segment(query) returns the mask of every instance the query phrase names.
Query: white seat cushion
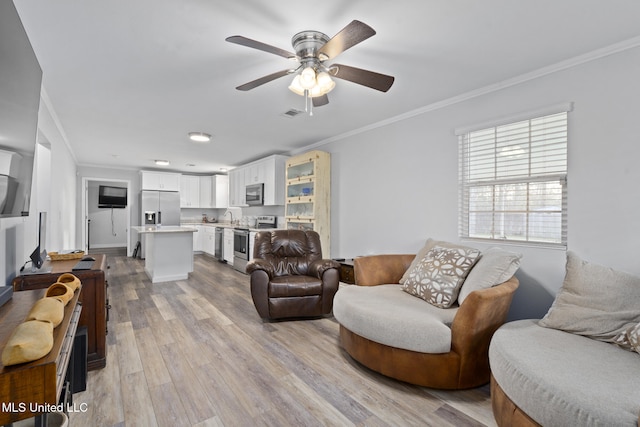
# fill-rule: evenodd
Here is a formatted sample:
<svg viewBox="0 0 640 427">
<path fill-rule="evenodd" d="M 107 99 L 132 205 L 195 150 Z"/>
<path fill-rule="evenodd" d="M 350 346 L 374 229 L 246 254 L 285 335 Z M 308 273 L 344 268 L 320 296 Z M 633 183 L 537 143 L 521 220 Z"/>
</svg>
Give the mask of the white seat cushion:
<svg viewBox="0 0 640 427">
<path fill-rule="evenodd" d="M 374 286 L 363 286 L 351 285 L 340 288 L 334 297 L 333 312 L 336 319 L 339 323 L 354 333 L 375 342 L 389 346 L 424 353 L 448 353 L 451 347 L 451 333 L 450 326 L 458 310 L 457 306 L 445 309 L 436 307 L 403 291 L 401 286 L 397 284 Z"/>
<path fill-rule="evenodd" d="M 636 353 L 619 348 L 612 344 L 557 330 L 538 326 L 537 320 L 521 320 L 506 324 L 497 330 L 492 339 L 489 352 L 491 370 L 495 379 L 510 399 L 534 420 L 544 426 L 611 426 L 636 425 L 640 408 L 640 388 L 637 383 L 640 376 L 640 356 Z"/>
</svg>

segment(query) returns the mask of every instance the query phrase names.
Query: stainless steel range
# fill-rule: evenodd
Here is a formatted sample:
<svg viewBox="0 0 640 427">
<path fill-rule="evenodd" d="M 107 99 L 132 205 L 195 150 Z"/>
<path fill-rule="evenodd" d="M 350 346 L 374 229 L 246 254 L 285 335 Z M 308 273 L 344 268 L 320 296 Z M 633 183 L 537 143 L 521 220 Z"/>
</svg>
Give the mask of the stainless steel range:
<svg viewBox="0 0 640 427">
<path fill-rule="evenodd" d="M 251 237 L 255 235 L 255 232 L 247 228 L 234 228 L 234 255 L 233 268 L 239 271 L 245 273 L 247 263 L 251 259 L 252 255 L 251 251 L 252 247 Z M 256 229 L 273 229 L 277 227 L 277 216 L 258 216 L 256 219 Z"/>
<path fill-rule="evenodd" d="M 273 229 L 277 228 L 277 217 L 275 216 L 258 216 L 256 219 L 256 228 L 259 229 Z"/>
</svg>

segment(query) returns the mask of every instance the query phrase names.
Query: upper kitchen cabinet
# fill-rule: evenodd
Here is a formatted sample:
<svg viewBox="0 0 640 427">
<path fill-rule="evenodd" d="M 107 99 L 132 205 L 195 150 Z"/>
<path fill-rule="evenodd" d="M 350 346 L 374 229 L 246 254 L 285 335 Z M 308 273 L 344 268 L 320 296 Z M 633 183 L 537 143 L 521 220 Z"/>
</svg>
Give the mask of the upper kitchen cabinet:
<svg viewBox="0 0 640 427">
<path fill-rule="evenodd" d="M 213 180 L 214 176 L 199 176 L 199 189 L 198 202 L 200 208 L 212 208 L 213 186 Z"/>
<path fill-rule="evenodd" d="M 262 160 L 260 165 L 262 169 L 264 180 L 264 205 L 277 205 L 281 206 L 285 204 L 285 193 L 284 188 L 285 166 L 287 158 L 286 156 L 274 155 Z"/>
<path fill-rule="evenodd" d="M 210 176 L 200 176 L 200 208 L 227 208 L 229 205 L 229 179 L 227 175 L 214 175 Z"/>
<path fill-rule="evenodd" d="M 241 167 L 237 167 L 229 172 L 229 206 L 246 206 L 245 195 L 245 182 L 244 169 Z"/>
<path fill-rule="evenodd" d="M 171 191 L 180 191 L 181 174 L 177 173 L 149 171 L 141 171 L 141 190 L 148 190 Z"/>
<path fill-rule="evenodd" d="M 322 151 L 312 151 L 307 153 L 289 158 L 286 164 L 286 197 L 285 216 L 287 229 L 313 230 L 319 233 L 324 258 L 329 258 L 330 248 L 330 154 Z"/>
<path fill-rule="evenodd" d="M 236 168 L 229 172 L 229 206 L 246 206 L 246 186 L 254 184 L 264 183 L 263 196 L 265 206 L 278 205 L 285 205 L 284 188 L 284 173 L 287 156 L 273 155 L 262 159 Z"/>
<path fill-rule="evenodd" d="M 228 186 L 229 181 L 227 175 L 209 175 L 205 176 L 191 175 L 182 175 L 181 180 L 180 198 L 181 202 L 181 208 L 228 208 L 229 191 Z"/>
<path fill-rule="evenodd" d="M 213 175 L 211 178 L 212 187 L 211 200 L 211 208 L 227 208 L 229 205 L 229 177 L 226 175 Z"/>
<path fill-rule="evenodd" d="M 200 208 L 200 177 L 193 175 L 181 175 L 180 184 L 180 208 Z"/>
</svg>

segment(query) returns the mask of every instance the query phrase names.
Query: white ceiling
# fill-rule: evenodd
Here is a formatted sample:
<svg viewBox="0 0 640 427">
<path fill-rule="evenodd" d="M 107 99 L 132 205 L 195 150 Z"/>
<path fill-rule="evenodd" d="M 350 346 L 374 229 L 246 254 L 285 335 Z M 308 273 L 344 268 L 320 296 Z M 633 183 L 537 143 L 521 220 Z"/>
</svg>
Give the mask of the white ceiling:
<svg viewBox="0 0 640 427">
<path fill-rule="evenodd" d="M 79 164 L 131 168 L 154 168 L 153 159 L 167 159 L 172 163 L 167 169 L 193 173 L 216 172 L 223 167 L 233 167 L 273 153 L 286 153 L 482 88 L 617 44 L 635 42 L 640 35 L 640 2 L 636 0 L 329 0 L 309 4 L 293 0 L 178 0 L 14 0 L 43 70 L 43 86 Z M 291 35 L 303 30 L 317 30 L 333 36 L 355 18 L 375 28 L 378 34 L 336 57 L 336 62 L 395 76 L 395 83 L 386 94 L 341 79 L 329 96 L 331 104 L 315 109 L 313 117 L 302 114 L 292 119 L 282 115 L 291 108 L 304 109 L 304 100 L 286 89 L 292 77 L 287 76 L 246 92 L 234 90 L 238 85 L 292 66 L 288 59 L 224 41 L 227 36 L 240 35 L 291 51 Z M 188 131 L 203 131 L 215 135 L 212 142 L 204 145 L 188 142 Z"/>
</svg>

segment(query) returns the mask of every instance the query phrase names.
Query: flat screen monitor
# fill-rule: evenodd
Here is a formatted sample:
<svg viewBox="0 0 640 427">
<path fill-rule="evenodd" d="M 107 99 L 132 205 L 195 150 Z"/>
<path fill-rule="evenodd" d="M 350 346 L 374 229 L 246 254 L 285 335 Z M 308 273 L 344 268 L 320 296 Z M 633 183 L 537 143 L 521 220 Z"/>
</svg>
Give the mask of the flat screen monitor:
<svg viewBox="0 0 640 427">
<path fill-rule="evenodd" d="M 46 212 L 39 212 L 38 231 L 38 244 L 37 246 L 30 256 L 32 264 L 32 272 L 36 272 L 36 271 L 41 269 L 43 265 L 47 255 L 46 246 L 46 228 L 47 216 Z"/>
<path fill-rule="evenodd" d="M 25 216 L 29 216 L 34 157 L 36 145 L 38 112 L 39 108 L 42 72 L 23 25 L 12 0 L 0 1 L 0 218 Z"/>
<path fill-rule="evenodd" d="M 127 205 L 127 187 L 117 187 L 101 185 L 99 186 L 98 201 L 98 208 L 125 208 Z"/>
</svg>

